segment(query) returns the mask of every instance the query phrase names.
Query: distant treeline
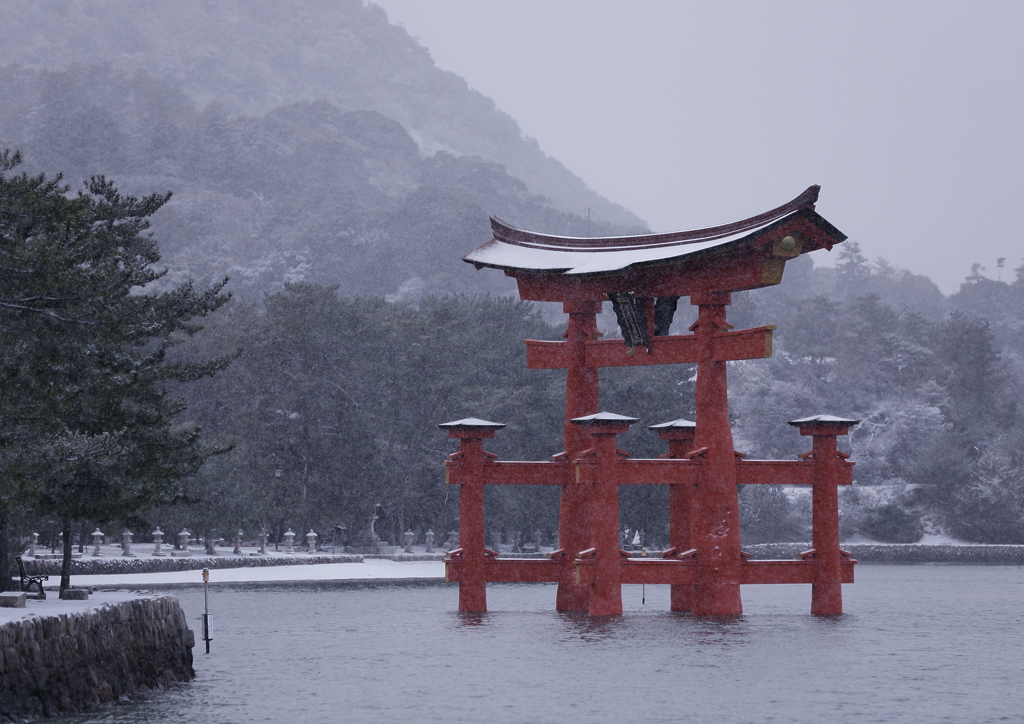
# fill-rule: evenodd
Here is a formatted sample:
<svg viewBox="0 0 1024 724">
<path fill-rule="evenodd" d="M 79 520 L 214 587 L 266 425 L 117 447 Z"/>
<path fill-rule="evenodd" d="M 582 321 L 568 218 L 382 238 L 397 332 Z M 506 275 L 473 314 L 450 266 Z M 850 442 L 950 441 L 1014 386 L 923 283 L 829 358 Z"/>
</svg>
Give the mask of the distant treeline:
<svg viewBox="0 0 1024 724">
<path fill-rule="evenodd" d="M 490 295 L 428 297 L 416 305 L 362 297 L 340 297 L 334 289 L 295 283 L 258 306 L 236 304 L 215 322 L 216 331 L 203 336 L 211 346 L 187 351 L 213 357 L 241 349 L 241 356 L 222 375 L 188 385 L 189 413 L 214 439 L 236 443 L 233 452 L 210 461 L 193 483 L 202 506 L 164 509 L 155 514 L 164 525 L 193 525 L 199 532 L 269 529 L 278 539 L 287 527 L 329 531 L 337 524 L 345 524 L 352 544 L 368 537 L 370 515 L 377 513 L 376 531 L 396 544 L 410 528 L 421 542 L 428 528 L 442 536 L 457 526 L 457 490 L 445 486 L 441 461 L 456 448 L 436 424 L 470 416 L 483 417 L 508 424 L 487 448 L 508 459 L 545 459 L 560 451 L 564 401 L 564 372 L 526 370 L 524 338 L 557 339 L 563 329 L 546 323 L 532 304 Z M 616 409 L 641 410 L 652 423 L 692 412 L 692 369 L 648 368 L 627 377 L 610 377 L 605 384 L 605 403 Z M 526 539 L 539 529 L 546 544 L 557 534 L 558 491 L 514 486 L 488 491 L 487 521 L 492 535 L 520 531 Z M 624 500 L 624 511 L 634 528 L 656 529 L 663 492 L 652 491 Z M 656 437 L 644 430 L 632 444 L 647 455 L 661 453 Z"/>
<path fill-rule="evenodd" d="M 267 298 L 262 305 L 236 304 L 222 314 L 202 356 L 217 356 L 239 348 L 242 355 L 222 374 L 189 387 L 189 415 L 217 439 L 236 442 L 233 453 L 210 460 L 195 484 L 202 507 L 161 511 L 162 519 L 218 530 L 345 526 L 365 534 L 375 504 L 382 503 L 377 529 L 396 544 L 404 530 L 446 532 L 457 525 L 456 495 L 444 484 L 440 461 L 454 448 L 435 424 L 472 415 L 509 424 L 487 447 L 507 459 L 543 459 L 560 450 L 564 373 L 526 370 L 523 338 L 559 339 L 564 326 L 546 324 L 532 305 L 494 296 L 431 296 L 416 305 L 340 295 L 336 290 L 300 283 Z M 856 462 L 854 487 L 843 492 L 843 534 L 890 542 L 915 542 L 927 530 L 977 542 L 1024 543 L 1024 421 L 1020 415 L 1022 336 L 997 334 L 993 322 L 970 313 L 989 312 L 1005 327 L 1024 326 L 1024 271 L 1011 282 L 990 280 L 975 269 L 956 295 L 931 297 L 930 320 L 908 305 L 897 306 L 904 283 L 913 302 L 922 279 L 861 258 L 856 242 L 848 242 L 835 269 L 814 268 L 807 258 L 792 262 L 782 285 L 736 296 L 732 319 L 738 325 L 779 324 L 773 358 L 733 364 L 730 385 L 737 448 L 752 457 L 791 459 L 808 445 L 786 422 L 822 411 L 862 420 L 843 444 Z M 654 423 L 693 415 L 693 368 L 685 365 L 602 371 L 602 408 Z M 802 540 L 809 534 L 809 500 L 775 488 L 757 486 L 741 491 L 746 542 Z M 557 493 L 504 487 L 488 492 L 487 525 L 508 543 L 516 530 L 526 539 L 538 528 L 549 542 L 557 529 Z M 666 540 L 667 512 L 664 490 L 623 488 L 622 528 L 642 532 L 653 546 Z M 641 424 L 622 440 L 622 447 L 637 456 L 658 456 L 662 445 Z"/>
<path fill-rule="evenodd" d="M 968 541 L 1024 544 L 1024 421 L 1020 407 L 1024 377 L 1024 268 L 1004 270 L 1005 260 L 996 260 L 997 274 L 1010 280 L 990 280 L 976 264 L 956 294 L 944 299 L 927 280 L 893 268 L 883 261 L 866 262 L 854 241 L 840 247 L 835 269 L 812 269 L 805 261 L 782 285 L 749 294 L 740 317 L 779 325 L 773 359 L 738 363 L 731 390 L 740 449 L 755 456 L 776 457 L 798 452 L 801 445 L 784 423 L 796 413 L 829 412 L 862 420 L 850 437 L 848 449 L 857 463 L 854 488 L 845 491 L 843 523 L 846 535 L 857 533 L 879 541 L 913 542 L 925 531 L 943 532 Z M 801 514 L 799 526 L 792 519 L 794 505 L 782 506 L 775 497 L 765 533 L 747 532 L 760 540 L 796 538 L 810 516 Z M 790 522 L 788 532 L 777 528 L 779 517 Z M 759 494 L 772 499 L 771 490 Z"/>
</svg>

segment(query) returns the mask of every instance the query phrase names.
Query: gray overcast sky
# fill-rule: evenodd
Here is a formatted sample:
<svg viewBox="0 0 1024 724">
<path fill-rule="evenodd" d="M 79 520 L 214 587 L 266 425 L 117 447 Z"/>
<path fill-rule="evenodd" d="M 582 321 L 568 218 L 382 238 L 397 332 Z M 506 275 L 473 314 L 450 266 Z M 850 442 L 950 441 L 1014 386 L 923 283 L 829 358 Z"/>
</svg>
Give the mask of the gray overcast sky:
<svg viewBox="0 0 1024 724">
<path fill-rule="evenodd" d="M 522 130 L 598 192 L 636 212 L 657 232 L 702 227 L 753 215 L 790 199 L 814 182 L 823 186 L 817 210 L 860 244 L 866 256 L 930 276 L 946 293 L 954 291 L 976 261 L 995 279 L 997 257 L 1005 257 L 1004 281 L 1024 262 L 1024 240 L 1019 219 L 1024 202 L 1024 2 L 689 2 L 656 0 L 372 0 L 430 50 L 438 66 L 456 73 L 517 120 Z"/>
</svg>

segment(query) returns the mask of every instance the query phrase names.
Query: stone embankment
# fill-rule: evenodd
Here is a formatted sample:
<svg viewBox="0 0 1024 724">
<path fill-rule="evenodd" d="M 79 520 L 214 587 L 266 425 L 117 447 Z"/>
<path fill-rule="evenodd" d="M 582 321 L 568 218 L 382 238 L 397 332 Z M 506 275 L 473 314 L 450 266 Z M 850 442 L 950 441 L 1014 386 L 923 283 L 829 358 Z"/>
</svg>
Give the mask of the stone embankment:
<svg viewBox="0 0 1024 724">
<path fill-rule="evenodd" d="M 0 625 L 0 722 L 17 722 L 75 712 L 160 687 L 194 678 L 192 650 L 194 638 L 176 597 L 132 599 L 83 612 L 25 618 Z"/>
<path fill-rule="evenodd" d="M 841 544 L 842 549 L 852 554 L 855 559 L 862 562 L 903 564 L 916 563 L 959 563 L 981 565 L 1024 565 L 1024 546 L 1018 545 L 929 545 L 907 544 Z M 746 546 L 745 550 L 756 559 L 789 559 L 798 557 L 799 553 L 811 547 L 809 543 L 771 543 Z"/>
</svg>

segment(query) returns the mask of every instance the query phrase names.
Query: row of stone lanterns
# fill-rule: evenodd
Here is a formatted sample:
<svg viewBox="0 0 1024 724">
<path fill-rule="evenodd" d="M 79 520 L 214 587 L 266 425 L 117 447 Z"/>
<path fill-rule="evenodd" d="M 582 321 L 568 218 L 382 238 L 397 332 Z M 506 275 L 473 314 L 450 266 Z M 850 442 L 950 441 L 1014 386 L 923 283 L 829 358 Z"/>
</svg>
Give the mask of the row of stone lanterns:
<svg viewBox="0 0 1024 724">
<path fill-rule="evenodd" d="M 296 552 L 294 547 L 296 535 L 290 528 L 283 535 L 284 542 L 286 547 L 286 553 L 292 554 Z M 308 553 L 312 554 L 316 552 L 316 541 L 318 536 L 312 528 L 306 535 Z M 407 530 L 403 535 L 405 545 L 404 549 L 408 554 L 413 552 L 412 546 L 415 535 L 411 530 Z M 430 553 L 434 552 L 435 533 L 429 529 L 425 534 L 426 552 Z"/>
<path fill-rule="evenodd" d="M 181 551 L 172 551 L 172 556 L 191 556 L 188 548 L 191 538 L 191 534 L 187 529 L 183 529 L 178 535 Z M 138 557 L 131 550 L 134 533 L 126 529 L 121 533 L 122 557 Z M 94 546 L 92 556 L 97 557 L 102 557 L 101 545 L 106 534 L 97 527 L 91 534 Z M 167 555 L 161 551 L 163 543 L 164 533 L 158 528 L 152 532 L 154 547 L 153 556 L 162 557 Z"/>
<path fill-rule="evenodd" d="M 413 553 L 413 549 L 412 547 L 415 536 L 414 532 L 411 529 L 406 531 L 403 535 L 405 547 L 404 548 L 404 552 L 409 553 Z M 425 542 L 426 544 L 425 553 L 434 553 L 434 546 L 435 534 L 432 529 L 428 529 L 425 534 Z"/>
<path fill-rule="evenodd" d="M 189 549 L 192 539 L 192 533 L 184 527 L 178 535 L 178 549 L 172 549 L 170 555 L 176 557 L 192 557 Z M 164 557 L 168 554 L 163 550 L 165 534 L 158 526 L 151 534 L 154 546 L 152 555 L 156 557 Z M 138 557 L 131 549 L 134 533 L 126 529 L 121 533 L 122 557 Z M 96 557 L 103 557 L 101 546 L 106 534 L 97 527 L 91 534 L 93 549 L 91 556 Z M 286 548 L 286 553 L 292 554 L 296 552 L 295 545 L 296 533 L 290 529 L 282 535 Z M 306 535 L 307 549 L 310 554 L 315 553 L 318 536 L 312 528 Z M 245 533 L 239 529 L 233 540 L 233 554 L 242 555 L 241 545 Z M 267 555 L 268 534 L 266 530 L 262 530 L 259 537 L 260 546 L 257 555 Z M 425 534 L 426 553 L 434 552 L 435 533 L 429 529 Z M 38 544 L 39 534 L 33 532 L 27 555 L 35 558 Z M 412 544 L 416 534 L 409 530 L 404 534 L 405 552 L 412 553 Z"/>
<path fill-rule="evenodd" d="M 180 550 L 172 550 L 171 555 L 175 557 L 191 557 L 189 546 L 193 535 L 185 528 L 178 535 L 178 542 Z M 165 533 L 157 527 L 152 533 L 154 548 L 152 555 L 156 557 L 163 557 L 168 555 L 162 551 Z M 130 550 L 134 534 L 127 529 L 122 532 L 122 557 L 138 557 Z M 102 557 L 101 545 L 106 534 L 97 527 L 91 534 L 94 546 L 92 556 L 97 557 Z M 267 535 L 266 531 L 261 531 L 259 555 L 266 555 Z M 33 540 L 30 546 L 29 555 L 34 556 L 39 534 L 33 532 Z M 243 532 L 239 531 L 235 543 L 235 553 L 241 554 L 240 545 Z"/>
<path fill-rule="evenodd" d="M 294 547 L 295 539 L 297 534 L 289 528 L 283 535 L 284 541 L 286 548 L 286 553 L 291 554 L 296 552 Z M 306 535 L 308 554 L 316 554 L 316 541 L 318 536 L 312 528 Z"/>
</svg>

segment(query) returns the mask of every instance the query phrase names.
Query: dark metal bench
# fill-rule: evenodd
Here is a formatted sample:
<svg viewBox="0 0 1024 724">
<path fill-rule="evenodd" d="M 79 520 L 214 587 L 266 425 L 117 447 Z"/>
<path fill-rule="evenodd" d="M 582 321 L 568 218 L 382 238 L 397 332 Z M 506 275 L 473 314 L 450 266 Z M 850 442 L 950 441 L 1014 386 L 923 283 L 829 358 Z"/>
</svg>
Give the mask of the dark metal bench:
<svg viewBox="0 0 1024 724">
<path fill-rule="evenodd" d="M 20 590 L 31 595 L 30 597 L 41 600 L 45 600 L 46 596 L 41 582 L 48 579 L 49 575 L 26 575 L 25 568 L 21 556 L 16 557 L 18 565 L 20 577 Z M 33 593 L 33 586 L 35 590 Z"/>
</svg>

